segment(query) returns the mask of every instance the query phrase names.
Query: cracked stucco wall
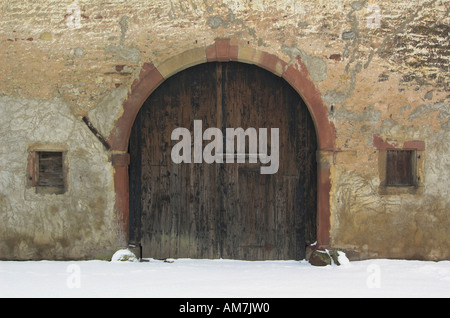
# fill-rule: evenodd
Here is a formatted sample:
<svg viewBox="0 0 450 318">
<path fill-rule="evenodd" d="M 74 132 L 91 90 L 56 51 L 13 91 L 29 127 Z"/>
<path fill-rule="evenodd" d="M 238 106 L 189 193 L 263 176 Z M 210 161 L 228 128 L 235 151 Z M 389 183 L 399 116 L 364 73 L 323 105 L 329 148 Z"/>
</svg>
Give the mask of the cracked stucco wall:
<svg viewBox="0 0 450 318">
<path fill-rule="evenodd" d="M 72 259 L 109 256 L 111 246 L 117 243 L 113 235 L 99 235 L 103 233 L 115 233 L 115 217 L 113 213 L 114 196 L 112 179 L 113 171 L 107 155 L 87 127 L 71 114 L 69 106 L 59 98 L 53 98 L 46 100 L 38 99 L 0 96 L 0 129 L 1 133 L 0 160 L 0 229 L 1 237 L 0 244 L 1 258 L 16 259 Z M 28 150 L 33 149 L 50 149 L 55 148 L 66 149 L 68 155 L 66 161 L 68 168 L 68 188 L 65 194 L 37 194 L 34 189 L 26 187 L 26 173 Z"/>
<path fill-rule="evenodd" d="M 56 258 L 91 258 L 112 253 L 118 244 L 114 206 L 114 171 L 109 160 L 110 154 L 80 120 L 86 115 L 103 136 L 108 136 L 123 111 L 122 104 L 145 62 L 157 65 L 186 51 L 211 45 L 216 38 L 231 38 L 234 44 L 270 53 L 290 64 L 300 55 L 328 110 L 328 118 L 336 128 L 336 151 L 331 167 L 331 245 L 350 251 L 355 258 L 382 257 L 433 259 L 450 259 L 449 176 L 450 169 L 449 94 L 449 1 L 434 0 L 416 1 L 274 0 L 217 1 L 206 0 L 171 1 L 65 1 L 41 0 L 30 2 L 9 0 L 0 2 L 0 259 Z M 374 143 L 374 136 L 401 146 L 409 141 L 421 141 L 425 143 L 423 191 L 417 194 L 380 194 L 379 150 Z M 28 147 L 55 144 L 67 148 L 69 165 L 68 192 L 63 195 L 38 196 L 25 186 Z"/>
</svg>

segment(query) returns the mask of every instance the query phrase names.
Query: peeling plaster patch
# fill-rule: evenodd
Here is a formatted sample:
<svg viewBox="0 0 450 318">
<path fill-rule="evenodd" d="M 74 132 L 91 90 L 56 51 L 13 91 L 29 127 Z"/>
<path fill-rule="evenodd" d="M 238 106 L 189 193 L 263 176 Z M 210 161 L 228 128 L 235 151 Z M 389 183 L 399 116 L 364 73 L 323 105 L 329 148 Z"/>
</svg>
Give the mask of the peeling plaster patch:
<svg viewBox="0 0 450 318">
<path fill-rule="evenodd" d="M 379 130 L 380 134 L 385 135 L 396 135 L 399 131 L 401 128 L 401 127 L 397 121 L 393 119 L 389 118 L 389 119 L 384 120 L 381 125 Z"/>
<path fill-rule="evenodd" d="M 311 77 L 314 82 L 319 82 L 323 81 L 328 77 L 326 64 L 324 60 L 318 57 L 309 55 L 305 52 L 297 48 L 295 44 L 291 47 L 284 45 L 282 45 L 281 51 L 290 57 L 290 61 L 289 64 L 292 64 L 295 60 L 297 56 L 299 56 L 310 73 Z"/>
<path fill-rule="evenodd" d="M 333 113 L 333 118 L 339 121 L 348 121 L 354 123 L 369 123 L 373 126 L 377 125 L 381 118 L 381 113 L 379 110 L 375 110 L 373 104 L 366 109 L 362 111 L 358 112 L 346 109 L 345 105 L 344 105 Z"/>
<path fill-rule="evenodd" d="M 397 145 L 397 143 L 401 144 L 402 141 L 417 140 L 424 139 L 424 132 L 419 129 L 413 125 L 408 125 L 402 124 L 395 120 L 390 118 L 383 121 L 382 122 L 379 129 L 373 130 L 374 134 L 374 139 L 373 145 L 378 144 L 377 148 L 384 144 Z M 379 136 L 384 136 L 385 140 L 384 140 Z"/>
<path fill-rule="evenodd" d="M 140 51 L 134 48 L 125 46 L 116 46 L 112 45 L 106 47 L 105 50 L 106 53 L 112 53 L 118 57 L 119 59 L 133 63 L 139 63 L 140 59 Z"/>
<path fill-rule="evenodd" d="M 433 99 L 433 90 L 428 91 L 425 95 L 424 98 L 424 99 L 431 100 Z"/>
<path fill-rule="evenodd" d="M 363 8 L 365 4 L 365 2 L 357 1 L 355 1 L 350 4 L 350 5 L 353 9 L 357 11 Z"/>
<path fill-rule="evenodd" d="M 211 17 L 207 19 L 206 23 L 212 28 L 210 29 L 216 29 L 220 27 L 221 26 L 226 27 L 228 26 L 228 22 L 225 22 L 221 17 L 216 15 L 216 16 Z"/>
<path fill-rule="evenodd" d="M 84 54 L 84 52 L 82 48 L 76 47 L 78 48 L 75 48 L 73 53 L 73 57 L 82 57 Z"/>
<path fill-rule="evenodd" d="M 115 121 L 121 112 L 123 103 L 127 96 L 128 92 L 128 87 L 120 87 L 113 90 L 98 103 L 93 109 L 89 111 L 88 115 L 90 119 L 94 125 L 99 131 L 103 136 L 109 136 L 112 129 Z"/>
<path fill-rule="evenodd" d="M 323 94 L 323 99 L 325 103 L 329 105 L 333 105 L 340 104 L 346 100 L 347 96 L 346 94 L 342 92 L 338 92 L 335 90 L 328 90 L 324 96 Z"/>
<path fill-rule="evenodd" d="M 45 41 L 52 41 L 53 36 L 51 32 L 44 32 L 40 34 L 39 39 Z"/>
<path fill-rule="evenodd" d="M 342 33 L 342 39 L 347 40 L 349 40 L 355 38 L 355 32 L 351 31 L 346 31 Z"/>
<path fill-rule="evenodd" d="M 220 27 L 227 28 L 231 26 L 229 25 L 234 25 L 245 31 L 256 41 L 258 46 L 266 46 L 262 37 L 258 37 L 255 28 L 247 26 L 242 19 L 238 19 L 233 11 L 228 5 L 222 4 L 220 5 L 228 10 L 227 18 L 225 19 L 218 15 L 213 15 L 215 16 L 210 17 L 206 20 L 206 24 L 213 30 L 217 29 Z M 214 9 L 209 9 L 212 7 L 208 7 L 207 12 L 212 13 Z"/>
<path fill-rule="evenodd" d="M 450 105 L 444 102 L 440 102 L 438 103 L 426 104 L 422 104 L 413 111 L 409 116 L 409 120 L 413 120 L 417 118 L 423 118 L 427 116 L 429 116 L 430 112 L 437 111 L 439 111 L 438 118 L 441 119 L 450 119 Z"/>
<path fill-rule="evenodd" d="M 119 24 L 121 29 L 121 33 L 120 44 L 123 45 L 125 38 L 126 33 L 128 29 L 128 25 L 127 21 L 128 17 L 127 16 L 123 16 L 120 21 Z"/>
<path fill-rule="evenodd" d="M 447 215 L 447 220 L 449 221 L 448 213 L 450 204 L 450 188 L 448 185 L 448 181 L 450 178 L 450 130 L 441 129 L 442 130 L 430 136 L 427 140 L 427 158 L 425 168 L 425 183 L 433 186 L 425 187 L 425 193 L 440 197 L 447 198 L 445 199 L 439 199 L 440 202 L 447 205 L 446 211 Z M 448 233 L 446 237 L 450 240 L 450 236 Z M 450 229 L 450 226 L 447 225 L 446 229 Z"/>
<path fill-rule="evenodd" d="M 448 130 L 450 125 L 450 104 L 443 102 L 437 102 L 439 103 L 422 104 L 418 107 L 409 115 L 408 119 L 412 121 L 417 119 L 428 118 L 430 117 L 430 113 L 438 111 L 437 117 L 441 122 L 441 129 Z"/>
<path fill-rule="evenodd" d="M 304 52 L 300 50 L 300 56 L 305 65 L 308 69 L 310 73 L 313 80 L 313 81 L 318 82 L 324 81 L 328 76 L 327 74 L 327 70 L 326 63 L 320 58 L 313 56 L 308 55 Z"/>
</svg>

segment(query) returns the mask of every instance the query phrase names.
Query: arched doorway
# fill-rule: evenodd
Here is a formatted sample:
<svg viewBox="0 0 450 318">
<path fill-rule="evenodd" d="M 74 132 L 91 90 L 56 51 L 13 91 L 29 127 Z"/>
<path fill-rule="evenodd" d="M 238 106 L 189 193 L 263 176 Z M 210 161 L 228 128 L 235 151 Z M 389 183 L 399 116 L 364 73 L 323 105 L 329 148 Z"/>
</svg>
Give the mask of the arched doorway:
<svg viewBox="0 0 450 318">
<path fill-rule="evenodd" d="M 303 259 L 305 255 L 305 246 L 316 241 L 317 172 L 316 159 L 317 142 L 314 124 L 307 107 L 299 95 L 284 79 L 254 65 L 231 62 L 202 63 L 182 71 L 165 80 L 150 96 L 139 110 L 131 132 L 129 145 L 130 161 L 130 240 L 142 243 L 144 257 L 165 258 L 227 258 L 251 260 L 276 259 Z M 279 129 L 279 166 L 275 174 L 260 174 L 260 162 L 250 164 L 248 155 L 244 163 L 226 163 L 174 163 L 170 154 L 177 141 L 172 140 L 171 135 L 175 128 L 184 127 L 190 131 L 194 140 L 194 120 L 201 120 L 203 133 L 206 128 L 216 127 L 225 133 L 227 128 L 252 128 Z M 205 147 L 210 141 L 202 139 L 201 148 Z M 268 143 L 269 150 L 273 144 L 271 139 Z"/>
<path fill-rule="evenodd" d="M 248 47 L 232 44 L 232 39 L 216 39 L 213 44 L 184 51 L 167 59 L 160 64 L 144 63 L 138 76 L 131 85 L 127 98 L 123 101 L 123 109 L 112 127 L 107 141 L 110 146 L 112 165 L 114 169 L 115 199 L 115 209 L 117 225 L 117 246 L 126 246 L 129 242 L 129 159 L 128 148 L 131 131 L 138 112 L 149 95 L 162 83 L 176 73 L 191 66 L 207 62 L 224 61 L 237 61 L 259 66 L 286 80 L 302 98 L 307 105 L 316 127 L 316 135 L 318 140 L 317 165 L 317 248 L 330 248 L 330 233 L 331 227 L 330 220 L 331 210 L 330 205 L 331 173 L 330 169 L 336 149 L 336 132 L 333 122 L 329 121 L 328 110 L 324 104 L 319 91 L 312 80 L 307 69 L 299 55 L 293 63 L 287 63 L 275 55 Z"/>
</svg>

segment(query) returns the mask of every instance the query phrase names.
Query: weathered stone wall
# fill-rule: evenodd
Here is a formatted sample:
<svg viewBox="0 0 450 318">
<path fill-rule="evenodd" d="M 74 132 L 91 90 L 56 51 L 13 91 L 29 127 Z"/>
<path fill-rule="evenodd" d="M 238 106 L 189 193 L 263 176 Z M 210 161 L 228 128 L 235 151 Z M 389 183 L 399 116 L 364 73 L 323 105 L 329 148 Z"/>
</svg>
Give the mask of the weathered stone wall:
<svg viewBox="0 0 450 318">
<path fill-rule="evenodd" d="M 334 125 L 336 133 L 335 148 L 328 160 L 330 164 L 331 246 L 348 250 L 354 258 L 377 257 L 435 259 L 450 259 L 450 189 L 449 73 L 449 4 L 444 0 L 412 1 L 321 1 L 269 0 L 219 1 L 198 0 L 180 1 L 44 1 L 3 0 L 0 6 L 0 259 L 54 258 L 59 259 L 104 257 L 125 243 L 118 233 L 115 206 L 114 168 L 111 164 L 111 154 L 81 120 L 86 115 L 98 131 L 107 139 L 124 110 L 122 106 L 145 62 L 157 66 L 170 58 L 183 59 L 187 51 L 193 52 L 210 45 L 218 38 L 227 38 L 240 47 L 271 54 L 291 65 L 300 56 L 328 109 L 328 120 Z M 423 144 L 420 190 L 406 193 L 380 191 L 380 153 L 389 146 L 404 147 Z M 26 174 L 28 153 L 33 147 L 50 148 L 56 145 L 67 149 L 68 191 L 61 195 L 39 195 L 27 186 Z M 189 66 L 189 61 L 180 60 L 177 65 Z"/>
</svg>

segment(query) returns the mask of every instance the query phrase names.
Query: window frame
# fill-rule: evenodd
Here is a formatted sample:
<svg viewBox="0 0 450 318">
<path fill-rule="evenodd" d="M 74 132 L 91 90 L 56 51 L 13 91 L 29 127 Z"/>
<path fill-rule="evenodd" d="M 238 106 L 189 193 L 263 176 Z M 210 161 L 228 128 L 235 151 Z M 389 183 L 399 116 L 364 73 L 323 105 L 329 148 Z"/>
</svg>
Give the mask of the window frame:
<svg viewBox="0 0 450 318">
<path fill-rule="evenodd" d="M 417 173 L 416 169 L 417 163 L 417 155 L 415 149 L 387 149 L 386 154 L 385 185 L 389 187 L 408 187 L 413 186 L 417 187 Z M 409 154 L 409 158 L 406 158 L 410 161 L 409 163 L 408 176 L 402 176 L 406 177 L 404 182 L 398 181 L 394 179 L 390 179 L 395 172 L 389 170 L 391 166 L 390 161 L 393 160 L 390 156 L 391 153 L 400 153 Z M 398 164 L 399 163 L 395 163 L 393 169 L 397 168 Z"/>
<path fill-rule="evenodd" d="M 424 150 L 420 150 L 416 148 L 395 148 L 393 147 L 379 150 L 379 156 L 378 160 L 380 184 L 379 183 L 378 193 L 382 195 L 414 194 L 419 194 L 423 193 L 424 183 Z M 411 153 L 411 174 L 412 182 L 405 184 L 391 184 L 388 179 L 388 159 L 388 151 L 403 151 Z"/>
<path fill-rule="evenodd" d="M 65 194 L 68 190 L 68 185 L 67 178 L 68 174 L 67 163 L 67 150 L 63 149 L 46 148 L 30 149 L 28 156 L 27 173 L 27 188 L 34 188 L 36 194 L 54 194 L 58 195 Z M 62 185 L 60 184 L 54 186 L 48 185 L 44 185 L 40 184 L 39 180 L 40 162 L 40 153 L 61 153 L 61 157 L 62 171 L 61 170 Z"/>
</svg>

